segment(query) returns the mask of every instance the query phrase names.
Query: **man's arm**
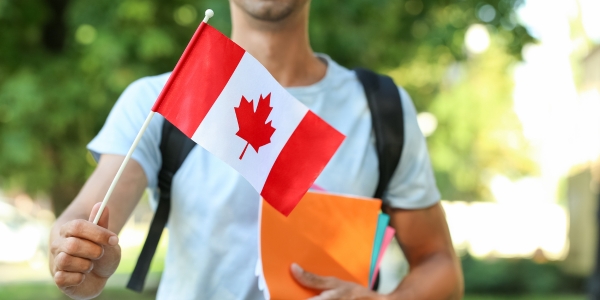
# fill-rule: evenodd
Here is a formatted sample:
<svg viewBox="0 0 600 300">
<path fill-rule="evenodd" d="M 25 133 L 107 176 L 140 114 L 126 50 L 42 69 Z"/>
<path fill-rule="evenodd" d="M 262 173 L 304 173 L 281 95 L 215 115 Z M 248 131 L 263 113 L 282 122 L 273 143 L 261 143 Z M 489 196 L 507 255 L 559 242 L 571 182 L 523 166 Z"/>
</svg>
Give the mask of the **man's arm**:
<svg viewBox="0 0 600 300">
<path fill-rule="evenodd" d="M 443 209 L 440 202 L 428 208 L 416 210 L 388 209 L 391 219 L 390 223 L 396 230 L 396 237 L 406 257 L 410 267 L 410 271 L 397 288 L 389 295 L 389 299 L 461 299 L 463 294 L 463 278 L 460 263 L 455 253 Z"/>
<path fill-rule="evenodd" d="M 95 225 L 91 222 L 95 216 L 99 206 L 98 202 L 102 201 L 124 157 L 120 155 L 102 155 L 98 165 L 77 196 L 56 221 L 51 231 L 50 240 L 49 266 L 55 282 L 64 293 L 75 299 L 88 299 L 97 296 L 102 290 L 107 280 L 115 271 L 120 260 L 121 252 L 116 235 L 122 228 L 141 197 L 147 184 L 147 180 L 144 171 L 136 161 L 130 160 L 115 188 L 99 223 Z"/>
<path fill-rule="evenodd" d="M 387 209 L 386 211 L 391 217 L 390 223 L 396 230 L 396 236 L 410 265 L 409 273 L 395 290 L 388 295 L 379 295 L 357 284 L 343 281 L 333 277 L 324 277 L 304 271 L 297 265 L 292 265 L 292 272 L 300 284 L 323 292 L 313 300 L 336 299 L 377 299 L 428 300 L 461 299 L 463 294 L 463 279 L 460 264 L 455 254 L 452 244 L 443 209 L 439 203 L 430 207 L 417 210 Z"/>
</svg>

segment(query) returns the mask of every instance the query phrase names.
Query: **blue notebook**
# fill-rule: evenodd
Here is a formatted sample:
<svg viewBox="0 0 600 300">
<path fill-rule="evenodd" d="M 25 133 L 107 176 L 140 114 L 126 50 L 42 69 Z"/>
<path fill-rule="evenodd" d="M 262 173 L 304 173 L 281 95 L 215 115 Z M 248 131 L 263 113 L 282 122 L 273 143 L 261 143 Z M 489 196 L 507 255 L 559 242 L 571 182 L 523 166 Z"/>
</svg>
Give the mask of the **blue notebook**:
<svg viewBox="0 0 600 300">
<path fill-rule="evenodd" d="M 384 213 L 380 213 L 378 217 L 375 237 L 372 254 L 370 268 L 369 278 L 373 278 L 372 277 L 377 261 L 378 256 L 379 258 L 379 252 L 381 251 L 381 247 L 385 233 L 386 227 L 388 226 L 390 219 L 389 215 Z M 370 286 L 373 283 L 369 282 Z"/>
</svg>

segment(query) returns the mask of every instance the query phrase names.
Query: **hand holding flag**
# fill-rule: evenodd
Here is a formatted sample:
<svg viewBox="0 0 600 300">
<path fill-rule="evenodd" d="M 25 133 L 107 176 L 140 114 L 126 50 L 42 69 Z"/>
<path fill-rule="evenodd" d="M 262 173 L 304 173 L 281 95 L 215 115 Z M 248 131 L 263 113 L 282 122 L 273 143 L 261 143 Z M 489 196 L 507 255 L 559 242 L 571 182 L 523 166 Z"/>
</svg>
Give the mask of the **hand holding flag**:
<svg viewBox="0 0 600 300">
<path fill-rule="evenodd" d="M 116 183 L 154 113 L 158 112 L 190 138 L 234 168 L 277 210 L 287 216 L 301 199 L 331 158 L 345 137 L 320 118 L 287 92 L 258 61 L 238 45 L 206 23 L 213 14 L 212 10 L 207 10 L 204 19 L 192 38 L 158 98 L 128 153 L 111 186 L 96 217 L 96 223 Z"/>
</svg>

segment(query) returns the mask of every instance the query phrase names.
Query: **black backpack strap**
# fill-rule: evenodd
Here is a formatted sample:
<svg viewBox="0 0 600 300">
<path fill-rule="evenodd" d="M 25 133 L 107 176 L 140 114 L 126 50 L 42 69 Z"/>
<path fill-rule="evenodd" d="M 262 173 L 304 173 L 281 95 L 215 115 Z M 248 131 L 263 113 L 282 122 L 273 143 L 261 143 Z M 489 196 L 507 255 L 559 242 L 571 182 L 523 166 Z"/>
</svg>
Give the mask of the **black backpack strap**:
<svg viewBox="0 0 600 300">
<path fill-rule="evenodd" d="M 158 204 L 156 211 L 152 220 L 148 234 L 137 262 L 135 268 L 127 285 L 129 289 L 140 292 L 142 291 L 148 271 L 159 241 L 169 216 L 171 201 L 171 186 L 174 175 L 181 166 L 190 152 L 196 144 L 168 121 L 165 119 L 163 126 L 160 148 L 162 159 L 162 165 L 158 175 L 158 186 L 160 193 Z"/>
<path fill-rule="evenodd" d="M 374 196 L 376 198 L 382 199 L 384 192 L 387 188 L 392 177 L 399 163 L 404 143 L 404 126 L 403 111 L 401 101 L 401 97 L 398 88 L 391 78 L 387 76 L 377 74 L 367 69 L 357 68 L 355 71 L 359 80 L 363 86 L 371 113 L 373 130 L 375 134 L 376 147 L 379 163 L 379 181 Z M 378 273 L 373 284 L 373 290 L 378 290 L 380 277 Z"/>
<path fill-rule="evenodd" d="M 379 182 L 374 197 L 381 199 L 399 163 L 403 148 L 404 142 L 404 128 L 403 111 L 399 89 L 390 77 L 377 74 L 367 69 L 357 68 L 355 71 L 359 80 L 363 85 L 371 113 L 373 130 L 375 134 L 376 146 L 379 162 Z"/>
</svg>

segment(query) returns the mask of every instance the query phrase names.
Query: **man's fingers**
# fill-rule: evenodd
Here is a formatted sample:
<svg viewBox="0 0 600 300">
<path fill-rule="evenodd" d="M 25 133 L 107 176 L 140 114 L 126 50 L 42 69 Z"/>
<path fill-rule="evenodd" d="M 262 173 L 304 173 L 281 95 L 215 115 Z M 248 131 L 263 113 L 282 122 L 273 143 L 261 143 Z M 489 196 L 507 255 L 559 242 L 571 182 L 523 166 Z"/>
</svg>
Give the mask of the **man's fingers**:
<svg viewBox="0 0 600 300">
<path fill-rule="evenodd" d="M 104 228 L 108 228 L 109 216 L 109 211 L 108 207 L 105 207 L 101 216 L 97 224 L 97 225 L 102 227 Z M 94 205 L 91 211 L 89 218 L 89 222 L 93 222 L 94 221 L 102 203 L 100 202 Z"/>
<path fill-rule="evenodd" d="M 85 277 L 85 275 L 81 273 L 61 271 L 57 271 L 54 276 L 54 280 L 56 284 L 58 287 L 63 289 L 72 286 L 76 286 L 80 284 L 84 281 Z"/>
<path fill-rule="evenodd" d="M 294 277 L 300 284 L 306 287 L 319 290 L 326 290 L 335 288 L 338 284 L 339 280 L 333 277 L 328 277 L 320 276 L 303 270 L 298 264 L 292 263 L 291 270 Z"/>
<path fill-rule="evenodd" d="M 85 274 L 90 272 L 93 266 L 93 262 L 91 260 L 78 257 L 72 256 L 64 252 L 60 252 L 55 258 L 55 267 L 57 271 L 62 271 L 83 273 Z"/>
<path fill-rule="evenodd" d="M 335 290 L 328 290 L 324 291 L 320 294 L 316 296 L 310 298 L 307 300 L 323 300 L 338 299 L 342 298 L 342 292 L 341 292 L 337 289 L 333 289 Z"/>
<path fill-rule="evenodd" d="M 61 235 L 65 237 L 76 237 L 88 240 L 93 242 L 97 244 L 115 246 L 118 242 L 118 238 L 116 234 L 112 232 L 105 228 L 95 225 L 91 222 L 84 220 L 78 219 L 80 220 L 74 220 L 64 224 L 61 228 Z"/>
<path fill-rule="evenodd" d="M 59 252 L 64 252 L 69 255 L 87 259 L 95 260 L 101 258 L 104 252 L 103 247 L 90 241 L 84 239 L 73 237 L 67 237 L 64 242 L 60 245 Z"/>
</svg>

